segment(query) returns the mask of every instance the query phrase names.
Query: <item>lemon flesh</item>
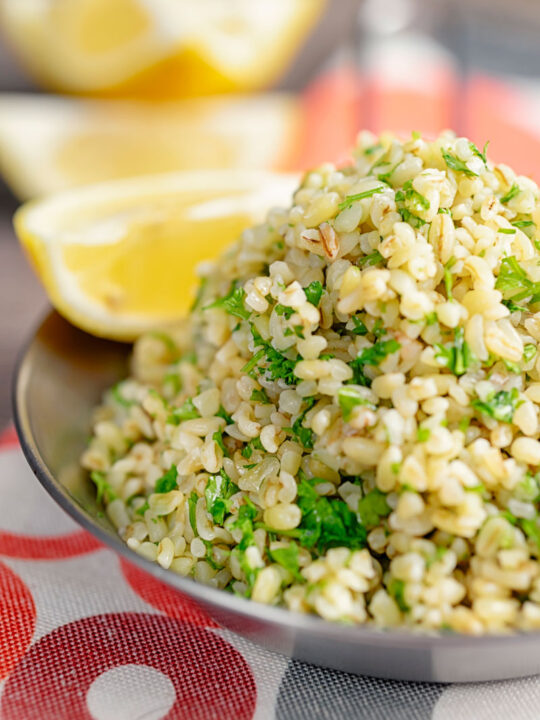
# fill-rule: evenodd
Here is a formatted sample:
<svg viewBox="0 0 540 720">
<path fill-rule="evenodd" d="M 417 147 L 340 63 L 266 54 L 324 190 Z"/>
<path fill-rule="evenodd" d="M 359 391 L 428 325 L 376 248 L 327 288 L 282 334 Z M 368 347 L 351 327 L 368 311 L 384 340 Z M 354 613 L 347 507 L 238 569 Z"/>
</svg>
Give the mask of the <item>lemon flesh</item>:
<svg viewBox="0 0 540 720">
<path fill-rule="evenodd" d="M 195 0 L 58 0 L 43 2 L 27 2 L 20 0 L 0 0 L 0 22 L 9 39 L 30 72 L 47 87 L 64 92 L 112 97 L 167 98 L 256 89 L 271 84 L 286 69 L 299 46 L 320 15 L 324 0 Z"/>
<path fill-rule="evenodd" d="M 140 175 L 194 169 L 240 168 L 245 169 L 278 169 L 294 166 L 301 117 L 299 101 L 288 94 L 242 97 L 217 97 L 157 103 L 93 100 L 4 93 L 0 98 L 0 170 L 6 181 L 20 198 L 26 199 L 80 185 Z"/>
<path fill-rule="evenodd" d="M 171 174 L 105 183 L 64 192 L 23 206 L 15 215 L 15 226 L 17 234 L 56 309 L 77 326 L 96 335 L 122 340 L 132 340 L 146 330 L 174 323 L 190 306 L 196 281 L 195 267 L 203 260 L 213 259 L 247 227 L 262 220 L 270 207 L 287 203 L 297 183 L 297 176 L 245 171 L 202 171 Z"/>
</svg>

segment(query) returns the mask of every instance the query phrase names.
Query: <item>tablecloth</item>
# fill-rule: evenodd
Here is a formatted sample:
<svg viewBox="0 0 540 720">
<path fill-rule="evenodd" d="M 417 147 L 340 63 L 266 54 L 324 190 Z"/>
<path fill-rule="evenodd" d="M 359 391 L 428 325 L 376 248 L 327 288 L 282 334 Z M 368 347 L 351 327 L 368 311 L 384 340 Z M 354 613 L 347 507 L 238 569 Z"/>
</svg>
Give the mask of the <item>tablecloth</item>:
<svg viewBox="0 0 540 720">
<path fill-rule="evenodd" d="M 13 432 L 6 434 L 0 445 L 0 720 L 354 720 L 537 720 L 540 714 L 540 677 L 504 682 L 451 686 L 380 680 L 323 669 L 271 653 L 222 628 L 194 604 L 112 553 L 79 527 L 46 495 L 27 465 Z"/>
</svg>

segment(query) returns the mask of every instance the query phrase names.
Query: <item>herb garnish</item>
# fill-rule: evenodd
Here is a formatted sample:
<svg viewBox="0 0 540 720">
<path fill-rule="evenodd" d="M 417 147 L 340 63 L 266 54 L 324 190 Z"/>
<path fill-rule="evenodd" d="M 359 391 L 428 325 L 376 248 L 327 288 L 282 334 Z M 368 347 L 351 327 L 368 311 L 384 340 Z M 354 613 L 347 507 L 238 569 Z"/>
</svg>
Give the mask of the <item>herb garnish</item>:
<svg viewBox="0 0 540 720">
<path fill-rule="evenodd" d="M 167 472 L 160 478 L 156 481 L 154 491 L 156 493 L 167 493 L 177 488 L 178 486 L 177 481 L 178 473 L 176 465 L 173 464 Z"/>
<path fill-rule="evenodd" d="M 496 393 L 491 393 L 484 402 L 478 398 L 471 401 L 471 406 L 479 412 L 492 418 L 500 422 L 511 424 L 515 410 L 524 402 L 519 398 L 519 392 L 515 387 L 508 391 L 502 390 Z"/>
<path fill-rule="evenodd" d="M 216 299 L 215 301 L 203 308 L 203 310 L 214 308 L 222 308 L 229 314 L 242 319 L 247 319 L 251 315 L 250 311 L 245 308 L 244 301 L 246 294 L 243 288 L 239 287 L 236 282 L 233 282 L 229 291 L 224 297 Z"/>
<path fill-rule="evenodd" d="M 478 174 L 468 168 L 464 161 L 453 155 L 443 149 L 441 152 L 442 155 L 448 168 L 458 172 L 462 172 L 468 176 L 477 178 Z"/>
<path fill-rule="evenodd" d="M 353 203 L 372 196 L 382 192 L 386 189 L 385 186 L 379 186 L 374 188 L 358 193 L 346 196 L 344 200 L 338 205 L 339 211 L 343 210 L 348 207 Z"/>
<path fill-rule="evenodd" d="M 356 384 L 369 387 L 372 380 L 365 375 L 363 369 L 365 365 L 378 366 L 387 356 L 396 352 L 402 347 L 394 338 L 388 340 L 376 342 L 373 346 L 361 350 L 356 359 L 350 362 L 349 365 L 353 371 L 353 383 Z"/>
</svg>

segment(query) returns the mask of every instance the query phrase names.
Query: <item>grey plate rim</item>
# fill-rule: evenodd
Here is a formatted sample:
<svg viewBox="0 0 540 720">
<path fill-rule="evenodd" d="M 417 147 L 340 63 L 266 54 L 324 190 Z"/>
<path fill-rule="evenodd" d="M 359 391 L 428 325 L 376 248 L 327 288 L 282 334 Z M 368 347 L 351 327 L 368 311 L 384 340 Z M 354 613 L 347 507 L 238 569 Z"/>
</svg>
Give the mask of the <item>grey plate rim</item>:
<svg viewBox="0 0 540 720">
<path fill-rule="evenodd" d="M 50 471 L 40 453 L 32 433 L 30 419 L 27 411 L 26 396 L 29 375 L 32 371 L 33 343 L 40 328 L 54 311 L 45 314 L 20 351 L 13 376 L 12 389 L 12 402 L 14 423 L 23 453 L 30 467 L 44 489 L 70 517 L 109 549 L 170 587 L 211 608 L 221 609 L 245 619 L 318 636 L 339 643 L 341 639 L 351 642 L 351 632 L 356 635 L 360 646 L 375 645 L 393 649 L 440 650 L 465 647 L 480 646 L 488 650 L 490 646 L 499 648 L 502 640 L 509 648 L 531 643 L 540 643 L 540 631 L 522 632 L 476 636 L 457 634 L 414 632 L 409 629 L 382 629 L 333 623 L 314 615 L 299 613 L 283 608 L 262 604 L 224 592 L 162 568 L 157 564 L 145 559 L 129 548 L 119 537 L 108 533 L 72 499 L 67 491 Z"/>
</svg>

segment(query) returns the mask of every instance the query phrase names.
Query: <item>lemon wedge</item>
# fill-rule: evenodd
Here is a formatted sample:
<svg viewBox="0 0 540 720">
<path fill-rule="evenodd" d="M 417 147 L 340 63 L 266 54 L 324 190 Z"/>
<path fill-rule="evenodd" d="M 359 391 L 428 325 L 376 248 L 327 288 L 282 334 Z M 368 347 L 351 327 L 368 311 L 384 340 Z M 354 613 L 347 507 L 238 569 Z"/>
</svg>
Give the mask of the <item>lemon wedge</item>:
<svg viewBox="0 0 540 720">
<path fill-rule="evenodd" d="M 196 265 L 202 260 L 214 258 L 248 226 L 262 220 L 270 207 L 288 203 L 298 180 L 297 176 L 251 171 L 194 171 L 159 175 L 105 183 L 69 190 L 22 206 L 15 215 L 16 232 L 55 308 L 75 325 L 93 334 L 119 340 L 132 340 L 146 330 L 171 324 L 186 311 L 192 301 Z"/>
<path fill-rule="evenodd" d="M 241 168 L 246 169 L 279 169 L 293 166 L 299 135 L 301 116 L 299 101 L 288 94 L 214 97 L 157 103 L 95 100 L 4 93 L 0 98 L 0 170 L 6 181 L 20 198 L 25 199 L 79 185 L 139 175 L 193 169 Z"/>
<path fill-rule="evenodd" d="M 272 83 L 288 66 L 299 46 L 319 16 L 324 4 L 321 0 L 192 0 L 0 0 L 0 21 L 7 36 L 30 72 L 47 87 L 69 93 L 119 97 L 170 98 L 258 88 Z"/>
</svg>

